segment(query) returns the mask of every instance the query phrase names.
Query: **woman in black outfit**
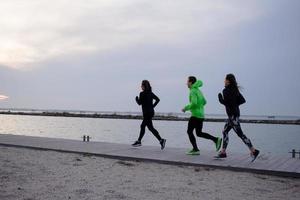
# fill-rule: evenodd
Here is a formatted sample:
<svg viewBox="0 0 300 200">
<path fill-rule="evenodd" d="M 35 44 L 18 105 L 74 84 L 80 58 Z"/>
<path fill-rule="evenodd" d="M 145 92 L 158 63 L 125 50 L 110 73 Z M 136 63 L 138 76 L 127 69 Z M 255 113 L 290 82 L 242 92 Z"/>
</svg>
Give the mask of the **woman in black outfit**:
<svg viewBox="0 0 300 200">
<path fill-rule="evenodd" d="M 152 91 L 151 85 L 150 85 L 149 81 L 145 80 L 143 80 L 141 85 L 142 91 L 139 96 L 140 97 L 136 97 L 136 100 L 137 104 L 142 106 L 143 116 L 143 120 L 141 125 L 140 134 L 138 140 L 134 143 L 131 145 L 135 147 L 141 146 L 141 141 L 145 133 L 145 129 L 147 125 L 148 128 L 159 141 L 160 145 L 161 145 L 161 149 L 164 149 L 166 141 L 166 139 L 162 139 L 159 134 L 157 130 L 153 127 L 152 118 L 153 118 L 155 113 L 154 109 L 159 102 L 160 100 Z M 153 105 L 153 100 L 155 100 L 155 102 Z"/>
<path fill-rule="evenodd" d="M 255 158 L 256 159 L 259 153 L 259 150 L 255 149 L 252 144 L 250 140 L 244 134 L 241 128 L 239 119 L 240 115 L 240 111 L 239 106 L 244 103 L 246 102 L 246 101 L 240 92 L 239 89 L 235 76 L 232 74 L 228 74 L 225 79 L 225 88 L 223 91 L 223 96 L 220 92 L 218 96 L 219 100 L 219 102 L 222 104 L 226 107 L 226 112 L 228 116 L 228 119 L 225 125 L 223 132 L 223 147 L 218 156 L 216 157 L 221 158 L 225 158 L 227 157 L 226 150 L 229 140 L 228 134 L 231 129 L 233 129 L 236 133 L 248 147 L 254 162 Z"/>
</svg>

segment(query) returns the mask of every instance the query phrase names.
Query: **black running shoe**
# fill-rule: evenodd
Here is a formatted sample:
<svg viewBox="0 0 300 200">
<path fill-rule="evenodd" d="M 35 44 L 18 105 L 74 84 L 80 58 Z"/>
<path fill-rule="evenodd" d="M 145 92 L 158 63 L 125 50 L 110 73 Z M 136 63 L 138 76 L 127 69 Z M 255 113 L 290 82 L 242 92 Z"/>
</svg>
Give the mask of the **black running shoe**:
<svg viewBox="0 0 300 200">
<path fill-rule="evenodd" d="M 160 141 L 161 149 L 162 151 L 165 147 L 166 141 L 166 139 L 163 139 Z"/>
<path fill-rule="evenodd" d="M 227 156 L 227 154 L 225 153 L 221 153 L 221 152 L 216 156 L 214 157 L 217 158 L 226 158 Z"/>
<path fill-rule="evenodd" d="M 138 147 L 142 145 L 140 141 L 137 141 L 133 143 L 132 146 L 134 147 Z"/>
<path fill-rule="evenodd" d="M 253 157 L 252 162 L 254 162 L 258 156 L 260 152 L 260 151 L 256 149 L 252 155 L 252 159 Z"/>
</svg>

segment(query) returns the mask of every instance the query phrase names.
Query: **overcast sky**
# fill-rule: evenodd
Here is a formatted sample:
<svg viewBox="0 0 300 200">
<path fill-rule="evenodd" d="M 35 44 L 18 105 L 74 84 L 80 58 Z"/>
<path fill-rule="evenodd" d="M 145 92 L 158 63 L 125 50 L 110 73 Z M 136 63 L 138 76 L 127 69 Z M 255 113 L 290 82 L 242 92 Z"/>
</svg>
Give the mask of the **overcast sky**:
<svg viewBox="0 0 300 200">
<path fill-rule="evenodd" d="M 204 81 L 203 91 L 207 99 L 206 114 L 221 114 L 225 112 L 223 107 L 217 102 L 217 93 L 222 91 L 224 78 L 227 73 L 234 73 L 243 89 L 242 91 L 248 103 L 242 106 L 242 114 L 267 115 L 300 115 L 300 25 L 300 0 L 253 0 L 249 1 L 207 0 L 90 0 L 0 0 L 0 96 L 0 107 L 5 108 L 72 109 L 103 111 L 140 111 L 133 98 L 140 92 L 140 82 L 147 78 L 152 84 L 154 92 L 160 97 L 161 101 L 157 108 L 157 112 L 179 112 L 188 101 L 187 76 L 193 75 Z"/>
</svg>

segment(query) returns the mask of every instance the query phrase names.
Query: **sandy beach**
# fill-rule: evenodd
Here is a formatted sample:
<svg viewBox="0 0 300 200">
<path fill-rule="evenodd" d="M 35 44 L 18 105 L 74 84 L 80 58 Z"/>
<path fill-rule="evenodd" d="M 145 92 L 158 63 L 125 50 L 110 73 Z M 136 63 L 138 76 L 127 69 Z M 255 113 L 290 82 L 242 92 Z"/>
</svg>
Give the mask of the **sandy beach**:
<svg viewBox="0 0 300 200">
<path fill-rule="evenodd" d="M 186 199 L 190 200 L 197 199 L 232 200 L 237 199 L 250 200 L 269 199 L 273 200 L 286 199 L 293 200 L 300 199 L 300 179 L 279 177 L 238 172 L 208 168 L 197 167 L 175 166 L 145 162 L 124 161 L 104 158 L 88 155 L 65 153 L 50 151 L 44 151 L 0 146 L 0 200 L 19 200 L 76 199 L 96 200 L 101 199 L 142 199 L 165 200 Z"/>
</svg>

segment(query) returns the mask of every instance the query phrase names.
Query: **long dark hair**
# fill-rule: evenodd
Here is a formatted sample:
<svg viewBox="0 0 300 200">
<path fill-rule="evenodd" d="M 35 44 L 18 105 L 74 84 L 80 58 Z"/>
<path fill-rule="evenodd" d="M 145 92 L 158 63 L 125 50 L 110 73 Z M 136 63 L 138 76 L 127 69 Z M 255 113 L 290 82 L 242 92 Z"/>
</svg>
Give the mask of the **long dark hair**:
<svg viewBox="0 0 300 200">
<path fill-rule="evenodd" d="M 150 91 L 151 93 L 152 89 L 152 88 L 149 81 L 147 80 L 143 80 L 142 83 L 142 85 L 145 89 L 145 91 Z"/>
<path fill-rule="evenodd" d="M 226 80 L 230 81 L 229 82 L 230 87 L 231 87 L 237 92 L 239 92 L 240 87 L 239 86 L 234 75 L 232 74 L 227 74 L 226 76 Z"/>
</svg>

